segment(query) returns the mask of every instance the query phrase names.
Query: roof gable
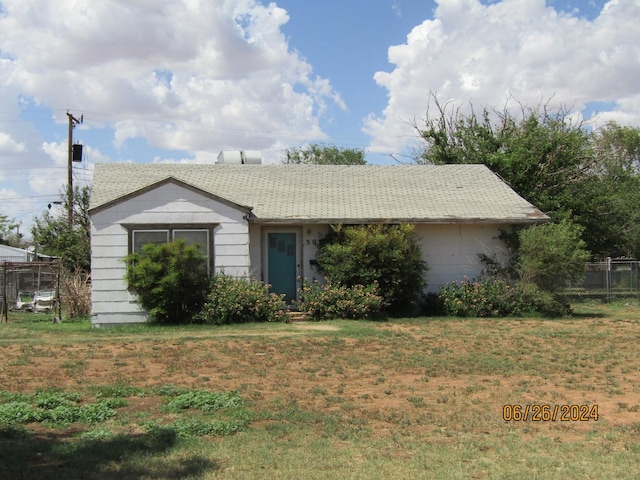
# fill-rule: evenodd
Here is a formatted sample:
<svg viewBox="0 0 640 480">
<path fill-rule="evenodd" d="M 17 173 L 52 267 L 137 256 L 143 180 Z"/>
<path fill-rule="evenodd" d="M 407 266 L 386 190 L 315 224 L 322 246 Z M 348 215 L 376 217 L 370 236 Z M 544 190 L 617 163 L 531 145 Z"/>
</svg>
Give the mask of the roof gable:
<svg viewBox="0 0 640 480">
<path fill-rule="evenodd" d="M 154 182 L 130 192 L 122 195 L 116 195 L 111 199 L 99 205 L 94 206 L 93 201 L 89 211 L 92 214 L 111 207 L 115 205 L 126 201 L 153 190 L 167 184 L 174 184 L 186 189 L 197 193 L 206 197 L 217 201 L 229 206 L 243 211 L 246 213 L 251 213 L 251 207 L 243 205 L 237 204 L 224 198 L 192 185 L 172 176 Z"/>
<path fill-rule="evenodd" d="M 337 166 L 331 165 L 213 165 L 183 164 L 98 164 L 95 169 L 91 203 L 91 213 L 116 204 L 157 185 L 164 181 L 172 181 L 239 208 L 252 211 L 251 221 L 258 223 L 349 223 L 400 222 L 425 223 L 493 222 L 498 223 L 531 223 L 547 220 L 546 216 L 514 191 L 484 165 Z"/>
</svg>

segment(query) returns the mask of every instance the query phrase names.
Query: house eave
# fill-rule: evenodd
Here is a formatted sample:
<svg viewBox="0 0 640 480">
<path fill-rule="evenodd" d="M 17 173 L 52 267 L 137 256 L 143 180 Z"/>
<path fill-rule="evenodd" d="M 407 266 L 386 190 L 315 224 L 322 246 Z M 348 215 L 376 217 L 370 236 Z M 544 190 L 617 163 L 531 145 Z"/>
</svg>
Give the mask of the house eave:
<svg viewBox="0 0 640 480">
<path fill-rule="evenodd" d="M 290 225 L 335 224 L 516 224 L 529 225 L 547 222 L 550 217 L 544 216 L 522 217 L 478 218 L 444 217 L 432 218 L 406 218 L 402 217 L 396 218 L 317 218 L 301 217 L 265 218 L 251 217 L 247 218 L 248 222 L 255 225 Z"/>
</svg>

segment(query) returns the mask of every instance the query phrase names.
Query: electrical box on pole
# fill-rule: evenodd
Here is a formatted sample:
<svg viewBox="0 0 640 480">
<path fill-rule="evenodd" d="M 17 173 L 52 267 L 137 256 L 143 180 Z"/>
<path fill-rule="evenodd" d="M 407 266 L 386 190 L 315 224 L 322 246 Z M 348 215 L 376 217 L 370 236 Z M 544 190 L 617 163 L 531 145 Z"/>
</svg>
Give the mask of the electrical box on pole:
<svg viewBox="0 0 640 480">
<path fill-rule="evenodd" d="M 82 162 L 82 159 L 83 145 L 77 143 L 72 145 L 72 161 L 75 162 Z"/>
<path fill-rule="evenodd" d="M 68 129 L 68 189 L 67 193 L 68 213 L 68 223 L 71 228 L 73 225 L 73 208 L 74 204 L 73 199 L 73 161 L 82 161 L 82 145 L 76 145 L 73 144 L 73 130 L 77 124 L 83 122 L 83 115 L 78 119 L 71 114 L 67 112 L 69 124 Z M 79 160 L 75 160 L 76 150 L 78 146 L 80 147 L 79 152 Z"/>
</svg>

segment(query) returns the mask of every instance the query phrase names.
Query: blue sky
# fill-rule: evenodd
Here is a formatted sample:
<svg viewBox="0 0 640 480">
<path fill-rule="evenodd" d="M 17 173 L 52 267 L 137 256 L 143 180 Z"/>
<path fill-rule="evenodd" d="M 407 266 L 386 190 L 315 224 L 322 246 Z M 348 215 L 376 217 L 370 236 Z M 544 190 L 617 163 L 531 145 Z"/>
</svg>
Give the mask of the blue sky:
<svg viewBox="0 0 640 480">
<path fill-rule="evenodd" d="M 559 106 L 569 107 L 576 117 L 598 124 L 610 120 L 640 126 L 640 0 L 273 0 L 172 0 L 154 1 L 106 0 L 0 0 L 0 212 L 23 223 L 23 232 L 67 184 L 67 111 L 85 121 L 74 130 L 74 139 L 85 145 L 84 163 L 74 165 L 75 184 L 90 184 L 93 165 L 99 162 L 213 162 L 220 150 L 261 150 L 265 164 L 279 162 L 284 149 L 311 143 L 325 143 L 366 149 L 369 163 L 395 163 L 394 158 L 410 162 L 412 152 L 419 146 L 412 123 L 425 120 L 430 91 L 452 106 L 518 107 L 518 102 L 532 107 L 550 99 Z"/>
</svg>

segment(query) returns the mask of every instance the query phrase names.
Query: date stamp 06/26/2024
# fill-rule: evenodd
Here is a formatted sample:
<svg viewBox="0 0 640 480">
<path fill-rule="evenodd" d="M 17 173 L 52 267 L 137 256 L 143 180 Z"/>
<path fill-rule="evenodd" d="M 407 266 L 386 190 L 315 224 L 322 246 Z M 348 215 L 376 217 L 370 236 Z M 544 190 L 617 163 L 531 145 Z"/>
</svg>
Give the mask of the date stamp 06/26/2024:
<svg viewBox="0 0 640 480">
<path fill-rule="evenodd" d="M 556 405 L 542 404 L 507 404 L 503 406 L 503 420 L 507 422 L 524 422 L 528 421 L 537 422 L 554 422 L 558 421 L 565 422 L 574 422 L 597 421 L 599 417 L 599 409 L 597 404 L 589 405 L 567 404 Z"/>
</svg>

